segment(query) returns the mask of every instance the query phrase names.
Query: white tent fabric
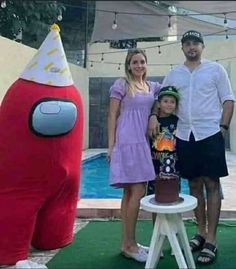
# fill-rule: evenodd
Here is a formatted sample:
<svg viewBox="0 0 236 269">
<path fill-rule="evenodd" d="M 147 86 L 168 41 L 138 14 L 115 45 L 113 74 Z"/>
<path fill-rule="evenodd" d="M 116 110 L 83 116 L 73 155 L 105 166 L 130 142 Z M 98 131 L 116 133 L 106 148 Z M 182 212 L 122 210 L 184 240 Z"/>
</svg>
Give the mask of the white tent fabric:
<svg viewBox="0 0 236 269">
<path fill-rule="evenodd" d="M 215 13 L 214 17 L 215 16 L 218 17 L 224 17 L 224 13 L 225 13 L 228 19 L 236 19 L 236 2 L 234 1 L 159 1 L 166 4 L 173 5 L 179 8 L 182 8 L 204 14 L 209 13 Z M 219 13 L 220 14 L 216 14 L 217 13 Z"/>
<path fill-rule="evenodd" d="M 223 24 L 219 26 L 215 24 L 206 22 L 187 16 L 171 16 L 172 31 L 168 26 L 169 16 L 168 18 L 169 13 L 167 9 L 159 8 L 144 1 L 96 1 L 96 12 L 93 32 L 90 43 L 116 40 L 135 39 L 139 38 L 160 37 L 165 39 L 169 36 L 174 35 L 180 38 L 184 32 L 191 29 L 198 30 L 205 36 L 217 34 L 225 35 L 225 29 Z M 185 2 L 188 6 L 196 2 L 211 2 L 209 1 L 193 1 L 189 2 L 181 1 L 161 1 L 167 3 L 180 3 Z M 112 30 L 112 25 L 115 18 L 115 12 L 116 14 L 117 28 Z M 236 30 L 228 30 L 228 34 L 236 34 Z M 202 9 L 205 11 L 205 5 L 202 5 Z M 228 2 L 232 3 L 234 1 L 224 1 L 223 3 Z"/>
<path fill-rule="evenodd" d="M 136 1 L 96 1 L 96 11 L 93 34 L 92 35 L 91 42 L 100 41 L 113 40 L 132 39 L 142 37 L 164 36 L 168 34 L 168 28 L 167 30 L 168 21 L 168 17 L 164 16 L 157 16 L 158 12 L 151 6 L 144 3 L 146 2 Z M 114 19 L 115 14 L 113 12 L 117 12 L 117 29 L 113 30 L 112 26 Z M 144 16 L 140 15 L 122 14 L 126 13 L 152 14 L 154 16 Z M 113 11 L 111 12 L 104 12 L 104 10 L 109 11 Z M 166 15 L 169 13 L 162 13 Z M 123 12 L 121 14 L 118 12 Z"/>
</svg>

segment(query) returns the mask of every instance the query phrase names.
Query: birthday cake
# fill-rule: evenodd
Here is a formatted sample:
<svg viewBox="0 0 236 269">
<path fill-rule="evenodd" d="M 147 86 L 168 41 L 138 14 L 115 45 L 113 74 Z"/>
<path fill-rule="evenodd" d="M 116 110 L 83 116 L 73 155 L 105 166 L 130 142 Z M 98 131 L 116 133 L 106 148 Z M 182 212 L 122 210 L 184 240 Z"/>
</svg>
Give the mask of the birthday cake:
<svg viewBox="0 0 236 269">
<path fill-rule="evenodd" d="M 179 193 L 180 189 L 179 184 L 179 178 L 161 179 L 160 178 L 156 180 L 155 187 L 155 201 L 158 203 L 174 203 L 179 201 Z"/>
</svg>

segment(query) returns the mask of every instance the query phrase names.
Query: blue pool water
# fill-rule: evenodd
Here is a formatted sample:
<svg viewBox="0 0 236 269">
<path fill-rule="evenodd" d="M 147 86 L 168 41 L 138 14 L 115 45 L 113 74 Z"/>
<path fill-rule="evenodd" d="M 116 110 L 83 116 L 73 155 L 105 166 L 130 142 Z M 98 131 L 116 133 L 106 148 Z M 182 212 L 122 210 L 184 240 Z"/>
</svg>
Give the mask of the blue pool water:
<svg viewBox="0 0 236 269">
<path fill-rule="evenodd" d="M 122 189 L 116 189 L 109 186 L 109 166 L 104 155 L 100 154 L 98 157 L 84 161 L 83 160 L 81 175 L 80 198 L 100 199 L 113 198 L 121 198 L 122 194 Z M 181 193 L 188 194 L 189 192 L 188 184 L 186 180 L 182 178 L 181 183 Z"/>
</svg>

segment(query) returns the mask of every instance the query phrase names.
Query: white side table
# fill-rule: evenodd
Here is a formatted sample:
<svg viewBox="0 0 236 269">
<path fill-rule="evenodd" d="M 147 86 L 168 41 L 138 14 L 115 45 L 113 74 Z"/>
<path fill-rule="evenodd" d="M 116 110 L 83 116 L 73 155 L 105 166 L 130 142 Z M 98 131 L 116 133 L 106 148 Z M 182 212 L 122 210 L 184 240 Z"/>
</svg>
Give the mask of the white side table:
<svg viewBox="0 0 236 269">
<path fill-rule="evenodd" d="M 157 204 L 154 199 L 154 195 L 148 195 L 141 199 L 141 208 L 147 211 L 158 214 L 154 225 L 153 232 L 151 240 L 148 258 L 146 262 L 145 269 L 151 269 L 155 268 L 160 258 L 160 256 L 165 237 L 167 237 L 169 241 L 176 259 L 178 266 L 182 269 L 186 268 L 196 269 L 191 250 L 189 244 L 188 238 L 186 232 L 181 213 L 194 209 L 197 205 L 197 200 L 194 196 L 181 194 L 180 195 L 181 202 L 171 205 L 167 205 Z"/>
</svg>

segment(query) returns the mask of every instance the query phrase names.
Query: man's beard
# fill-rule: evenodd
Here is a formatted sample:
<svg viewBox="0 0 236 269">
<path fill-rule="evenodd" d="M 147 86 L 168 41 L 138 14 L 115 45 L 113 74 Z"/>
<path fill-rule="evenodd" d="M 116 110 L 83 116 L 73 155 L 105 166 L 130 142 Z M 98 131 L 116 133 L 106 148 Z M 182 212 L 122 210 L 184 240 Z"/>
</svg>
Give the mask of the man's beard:
<svg viewBox="0 0 236 269">
<path fill-rule="evenodd" d="M 198 61 L 200 59 L 200 55 L 198 54 L 193 55 L 195 56 L 190 56 L 189 54 L 185 53 L 185 56 L 188 61 L 193 62 Z"/>
<path fill-rule="evenodd" d="M 197 55 L 193 57 L 186 56 L 187 60 L 191 62 L 194 62 L 199 60 L 201 58 Z"/>
</svg>

